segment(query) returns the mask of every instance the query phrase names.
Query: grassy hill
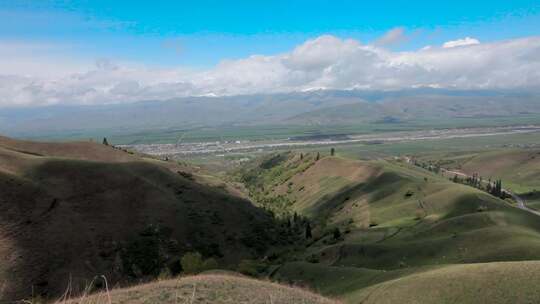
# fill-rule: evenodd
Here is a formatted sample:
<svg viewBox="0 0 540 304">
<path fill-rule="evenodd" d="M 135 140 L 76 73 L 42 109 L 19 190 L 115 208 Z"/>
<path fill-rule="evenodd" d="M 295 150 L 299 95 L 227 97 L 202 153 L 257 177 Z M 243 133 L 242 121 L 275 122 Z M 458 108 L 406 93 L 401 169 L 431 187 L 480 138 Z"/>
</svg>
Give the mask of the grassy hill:
<svg viewBox="0 0 540 304">
<path fill-rule="evenodd" d="M 527 192 L 536 189 L 540 190 L 540 150 L 536 149 L 505 149 L 485 152 L 470 153 L 454 156 L 442 156 L 441 162 L 453 168 L 455 168 L 467 173 L 478 173 L 486 178 L 491 177 L 494 179 L 499 178 L 503 180 L 507 186 L 518 192 Z"/>
<path fill-rule="evenodd" d="M 203 274 L 196 276 L 182 277 L 175 279 L 140 285 L 129 288 L 113 290 L 110 294 L 102 293 L 69 301 L 66 303 L 77 304 L 110 304 L 131 303 L 135 304 L 150 303 L 158 303 L 162 304 L 173 303 L 210 303 L 214 304 L 237 303 L 273 303 L 278 304 L 295 303 L 318 304 L 338 304 L 338 301 L 328 299 L 305 290 L 235 275 L 213 274 Z"/>
<path fill-rule="evenodd" d="M 491 151 L 469 152 L 450 154 L 441 153 L 422 156 L 419 159 L 439 163 L 444 167 L 462 171 L 468 174 L 478 173 L 486 179 L 491 178 L 492 180 L 499 179 L 503 180 L 503 186 L 519 194 L 527 201 L 527 206 L 538 209 L 540 208 L 540 150 L 536 149 L 512 149 L 500 149 Z"/>
<path fill-rule="evenodd" d="M 26 142 L 0 137 L 0 261 L 0 297 L 2 301 L 18 300 L 33 295 L 53 296 L 61 294 L 69 284 L 75 294 L 83 289 L 94 276 L 105 274 L 111 284 L 155 277 L 166 268 L 174 273 L 180 272 L 179 258 L 187 252 L 196 251 L 207 257 L 214 257 L 222 267 L 234 265 L 242 259 L 256 257 L 264 253 L 271 244 L 277 244 L 282 240 L 269 214 L 253 206 L 250 202 L 231 193 L 226 186 L 189 171 L 191 168 L 173 163 L 144 158 L 108 146 L 87 142 L 59 144 Z"/>
<path fill-rule="evenodd" d="M 108 146 L 86 142 L 62 144 L 36 143 L 0 138 L 0 259 L 7 262 L 0 264 L 0 288 L 3 301 L 17 300 L 34 295 L 57 298 L 68 286 L 74 295 L 80 294 L 96 275 L 104 274 L 110 286 L 131 284 L 156 278 L 164 269 L 175 274 L 181 272 L 179 258 L 188 252 L 198 251 L 206 258 L 214 257 L 221 268 L 234 268 L 243 259 L 256 259 L 246 271 L 297 286 L 306 286 L 324 295 L 339 298 L 351 303 L 527 303 L 539 297 L 534 284 L 539 280 L 540 254 L 540 222 L 536 216 L 475 188 L 451 182 L 445 177 L 397 160 L 360 161 L 313 153 L 286 153 L 272 154 L 247 164 L 233 174 L 237 182 L 242 182 L 247 193 L 241 194 L 220 180 L 190 166 L 147 158 Z M 214 274 L 152 283 L 116 290 L 109 294 L 113 303 L 233 303 L 286 303 L 290 302 L 327 303 L 331 301 L 304 291 L 249 279 Z M 105 294 L 95 294 L 76 300 L 72 303 L 106 303 Z M 308 223 L 312 229 L 312 238 L 299 239 Z M 92 291 L 103 289 L 103 283 L 98 279 Z M 536 158 L 521 158 L 532 163 Z"/>
<path fill-rule="evenodd" d="M 321 157 L 318 161 L 315 154 L 288 153 L 272 156 L 253 164 L 238 173 L 239 178 L 246 183 L 252 197 L 264 206 L 273 206 L 276 212 L 286 215 L 295 212 L 308 217 L 314 225 L 313 238 L 305 251 L 297 254 L 297 259 L 304 262 L 286 263 L 271 275 L 276 279 L 297 284 L 307 284 L 322 293 L 344 297 L 354 303 L 371 292 L 383 292 L 393 295 L 391 286 L 401 281 L 445 276 L 449 273 L 466 277 L 476 271 L 482 276 L 491 275 L 482 271 L 481 263 L 516 261 L 524 261 L 513 265 L 526 265 L 526 261 L 540 259 L 540 222 L 537 216 L 511 206 L 504 201 L 474 188 L 452 182 L 443 177 L 398 161 L 357 161 L 335 157 Z M 474 302 L 475 292 L 463 293 L 460 289 L 468 289 L 468 285 L 457 284 L 436 285 L 444 289 L 438 297 L 437 292 L 408 282 L 401 292 L 419 296 L 409 302 L 423 303 L 423 295 L 443 303 L 450 293 L 462 293 L 459 303 Z M 517 282 L 523 281 L 523 288 L 534 288 L 517 272 L 512 272 Z M 379 301 L 383 303 L 399 303 L 399 294 L 396 290 L 396 295 Z M 494 280 L 506 282 L 501 271 L 493 271 Z M 501 303 L 511 303 L 510 298 L 502 298 Z M 540 279 L 539 275 L 528 272 L 536 280 Z M 514 285 L 505 285 L 509 290 Z"/>
<path fill-rule="evenodd" d="M 301 263 L 297 262 L 284 265 L 276 277 L 289 282 L 302 282 L 309 285 L 315 290 L 328 295 L 338 296 L 348 303 L 493 303 L 497 304 L 508 303 L 535 303 L 540 297 L 540 292 L 537 287 L 540 267 L 540 261 L 521 261 L 519 262 L 500 262 L 469 264 L 450 264 L 435 266 L 411 267 L 389 271 L 369 269 L 354 267 L 330 267 L 317 264 Z"/>
<path fill-rule="evenodd" d="M 505 262 L 474 264 L 450 265 L 415 273 L 386 281 L 347 295 L 346 298 L 354 302 L 383 304 L 388 303 L 495 303 L 536 303 L 540 297 L 540 292 L 537 285 L 539 277 L 540 261 L 528 261 L 526 262 Z"/>
</svg>

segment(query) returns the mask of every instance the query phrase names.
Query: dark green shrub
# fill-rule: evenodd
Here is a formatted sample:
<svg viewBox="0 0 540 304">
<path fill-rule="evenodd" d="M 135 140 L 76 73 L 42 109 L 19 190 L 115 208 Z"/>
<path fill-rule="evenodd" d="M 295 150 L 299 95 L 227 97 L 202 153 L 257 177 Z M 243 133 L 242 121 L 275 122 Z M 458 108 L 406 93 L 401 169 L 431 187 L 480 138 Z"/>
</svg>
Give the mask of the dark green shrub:
<svg viewBox="0 0 540 304">
<path fill-rule="evenodd" d="M 266 263 L 260 261 L 254 260 L 242 260 L 239 264 L 237 270 L 239 272 L 243 274 L 253 276 L 257 276 L 263 273 L 267 270 L 268 266 Z"/>
<path fill-rule="evenodd" d="M 123 268 L 126 273 L 131 276 L 137 277 L 141 275 L 157 275 L 162 268 L 165 260 L 161 255 L 160 252 L 159 240 L 148 237 L 143 237 L 143 238 L 133 241 L 126 247 L 122 254 Z"/>
<path fill-rule="evenodd" d="M 213 258 L 211 258 L 204 260 L 201 254 L 197 252 L 188 252 L 181 258 L 180 262 L 184 273 L 189 274 L 197 274 L 204 271 L 218 268 L 218 262 Z"/>
<path fill-rule="evenodd" d="M 186 253 L 181 259 L 181 265 L 184 273 L 191 274 L 195 274 L 200 272 L 204 270 L 203 267 L 203 259 L 201 254 L 197 252 L 189 252 L 191 253 Z"/>
</svg>

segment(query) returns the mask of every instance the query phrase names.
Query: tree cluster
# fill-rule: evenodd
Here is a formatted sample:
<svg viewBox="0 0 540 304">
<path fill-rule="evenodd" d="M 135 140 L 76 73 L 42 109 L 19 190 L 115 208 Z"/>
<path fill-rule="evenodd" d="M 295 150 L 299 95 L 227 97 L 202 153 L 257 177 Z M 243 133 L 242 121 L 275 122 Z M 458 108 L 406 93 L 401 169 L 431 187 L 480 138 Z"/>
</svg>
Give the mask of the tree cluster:
<svg viewBox="0 0 540 304">
<path fill-rule="evenodd" d="M 493 195 L 504 199 L 506 196 L 506 194 L 502 188 L 502 182 L 499 178 L 499 180 L 496 180 L 492 185 L 491 180 L 488 184 L 486 191 L 492 194 Z"/>
<path fill-rule="evenodd" d="M 492 182 L 490 178 L 486 184 L 482 177 L 477 174 L 479 173 L 475 173 L 471 176 L 469 176 L 464 179 L 459 178 L 457 174 L 451 179 L 455 183 L 459 183 L 466 184 L 489 193 L 494 196 L 504 199 L 508 197 L 508 194 L 503 190 L 502 185 L 502 181 L 499 179 Z M 485 188 L 484 186 L 485 183 Z"/>
<path fill-rule="evenodd" d="M 479 173 L 473 173 L 473 175 L 472 176 L 468 176 L 465 181 L 467 184 L 473 187 L 480 189 L 482 189 L 483 179 L 482 177 L 477 174 Z"/>
</svg>

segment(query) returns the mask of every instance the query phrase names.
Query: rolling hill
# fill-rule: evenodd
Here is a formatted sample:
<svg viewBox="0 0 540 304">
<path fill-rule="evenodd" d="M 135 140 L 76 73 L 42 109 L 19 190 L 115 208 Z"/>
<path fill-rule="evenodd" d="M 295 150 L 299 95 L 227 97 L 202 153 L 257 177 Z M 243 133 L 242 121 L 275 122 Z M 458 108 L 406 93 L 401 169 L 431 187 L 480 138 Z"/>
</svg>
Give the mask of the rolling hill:
<svg viewBox="0 0 540 304">
<path fill-rule="evenodd" d="M 158 303 L 162 304 L 175 303 L 210 303 L 214 304 L 237 303 L 274 303 L 278 304 L 295 303 L 318 304 L 337 304 L 341 302 L 328 299 L 305 290 L 253 279 L 241 276 L 228 274 L 202 274 L 197 276 L 191 276 L 141 285 L 123 289 L 113 290 L 110 294 L 102 293 L 71 300 L 64 303 L 79 304 L 109 304 L 132 303 L 136 304 L 149 303 Z"/>
<path fill-rule="evenodd" d="M 453 264 L 425 267 L 410 267 L 402 269 L 389 271 L 377 270 L 353 267 L 331 267 L 307 263 L 292 263 L 284 265 L 276 277 L 288 282 L 302 282 L 307 283 L 314 289 L 325 294 L 337 296 L 347 303 L 463 303 L 493 303 L 497 304 L 526 303 L 536 303 L 540 296 L 540 292 L 537 287 L 538 273 L 540 262 L 536 261 L 521 261 L 519 262 L 499 262 L 468 264 Z"/>
<path fill-rule="evenodd" d="M 535 272 L 506 271 L 515 265 L 516 269 L 539 266 L 537 262 L 529 262 L 540 259 L 540 222 L 537 216 L 514 207 L 504 201 L 472 187 L 454 183 L 439 175 L 399 161 L 359 161 L 329 156 L 318 159 L 315 154 L 286 153 L 271 156 L 253 163 L 237 173 L 238 178 L 246 184 L 251 196 L 262 205 L 286 216 L 295 213 L 308 217 L 314 225 L 313 238 L 305 251 L 298 253 L 297 258 L 304 262 L 286 262 L 272 274 L 272 278 L 295 284 L 305 284 L 324 294 L 341 297 L 352 303 L 366 301 L 370 303 L 400 303 L 400 297 L 411 303 L 474 303 L 478 293 L 474 290 L 490 288 L 491 280 L 496 280 L 498 290 L 507 290 L 506 296 L 490 303 L 513 303 L 512 300 L 538 298 L 533 282 L 540 278 Z M 470 283 L 451 283 L 464 276 Z M 488 291 L 485 295 L 495 295 L 498 291 Z"/>
<path fill-rule="evenodd" d="M 527 261 L 525 262 L 505 262 L 473 264 L 451 265 L 408 275 L 378 284 L 347 296 L 351 299 L 365 303 L 396 303 L 400 302 L 413 303 L 525 303 L 535 303 L 540 297 L 540 292 L 537 287 L 538 273 L 540 269 L 540 261 Z"/>
<path fill-rule="evenodd" d="M 517 194 L 525 201 L 528 207 L 538 210 L 540 209 L 540 150 L 533 148 L 508 148 L 483 151 L 477 151 L 457 153 L 438 153 L 419 156 L 420 160 L 439 164 L 444 167 L 463 172 L 470 175 L 476 173 L 483 177 L 485 180 L 490 179 L 492 180 L 501 179 L 505 188 L 510 190 Z"/>
<path fill-rule="evenodd" d="M 141 157 L 109 146 L 88 142 L 58 143 L 39 143 L 15 140 L 1 137 L 0 142 L 0 294 L 1 301 L 15 301 L 35 295 L 56 296 L 62 293 L 69 285 L 75 294 L 83 289 L 95 275 L 106 275 L 110 285 L 155 277 L 166 267 L 175 274 L 181 270 L 179 259 L 185 252 L 198 251 L 206 257 L 215 257 L 221 266 L 233 265 L 241 259 L 259 256 L 272 244 L 280 243 L 271 215 L 255 207 L 248 201 L 230 192 L 225 184 L 210 180 L 199 174 L 191 167 Z"/>
<path fill-rule="evenodd" d="M 478 173 L 486 178 L 498 179 L 502 179 L 508 187 L 519 193 L 527 192 L 536 189 L 540 189 L 540 150 L 536 149 L 517 149 L 501 149 L 490 151 L 472 152 L 462 153 L 455 155 L 435 155 L 425 156 L 430 160 L 439 162 L 448 168 L 460 170 L 468 174 Z"/>
<path fill-rule="evenodd" d="M 234 179 L 245 186 L 245 194 L 189 165 L 149 158 L 109 146 L 89 142 L 41 143 L 15 140 L 2 137 L 0 141 L 0 250 L 0 277 L 3 301 L 18 300 L 32 296 L 57 297 L 69 287 L 73 295 L 82 294 L 92 279 L 104 274 L 110 286 L 125 286 L 157 277 L 165 269 L 174 274 L 181 272 L 179 259 L 184 253 L 196 251 L 217 260 L 220 268 L 234 268 L 243 259 L 256 259 L 266 264 L 260 275 L 296 286 L 306 286 L 324 295 L 351 303 L 432 303 L 510 303 L 531 301 L 540 297 L 534 284 L 540 279 L 537 269 L 540 256 L 540 222 L 536 215 L 514 207 L 502 200 L 475 188 L 452 182 L 442 176 L 396 159 L 362 161 L 310 152 L 275 153 L 247 163 L 233 173 Z M 292 298 L 309 303 L 328 303 L 332 301 L 304 291 L 244 278 L 213 274 L 162 281 L 113 290 L 110 294 L 112 303 L 167 303 L 196 296 L 201 303 L 223 303 L 243 301 L 285 303 Z M 105 295 L 99 293 L 72 299 L 72 303 L 102 303 Z M 312 238 L 292 241 L 289 236 L 303 234 L 307 221 L 311 226 Z M 470 157 L 461 156 L 464 164 L 475 164 Z M 515 156 L 520 161 L 535 161 L 528 153 L 526 158 Z M 91 292 L 102 290 L 104 284 L 97 284 Z"/>
<path fill-rule="evenodd" d="M 344 125 L 352 125 L 362 122 L 369 122 L 377 124 L 384 124 L 397 125 L 410 122 L 414 124 L 429 124 L 440 127 L 453 121 L 461 120 L 465 124 L 473 124 L 477 121 L 487 118 L 518 117 L 538 113 L 537 99 L 509 94 L 475 94 L 475 92 L 462 92 L 463 94 L 435 90 L 419 91 L 412 90 L 403 92 L 390 92 L 381 93 L 379 97 L 371 101 L 361 99 L 353 103 L 334 105 L 329 105 L 322 109 L 314 109 L 286 118 L 286 122 L 297 124 Z"/>
</svg>

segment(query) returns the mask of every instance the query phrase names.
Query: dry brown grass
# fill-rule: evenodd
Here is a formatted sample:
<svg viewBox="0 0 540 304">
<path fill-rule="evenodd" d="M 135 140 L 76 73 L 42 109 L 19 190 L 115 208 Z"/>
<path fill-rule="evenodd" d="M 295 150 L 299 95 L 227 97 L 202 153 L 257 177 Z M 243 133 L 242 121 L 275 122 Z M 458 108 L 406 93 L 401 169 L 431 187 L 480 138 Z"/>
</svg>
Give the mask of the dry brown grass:
<svg viewBox="0 0 540 304">
<path fill-rule="evenodd" d="M 0 147 L 16 152 L 32 156 L 44 156 L 62 158 L 108 162 L 128 162 L 137 160 L 137 157 L 111 147 L 87 141 L 60 143 L 38 142 L 18 140 L 0 136 Z"/>
<path fill-rule="evenodd" d="M 191 276 L 145 284 L 123 289 L 119 289 L 108 292 L 103 292 L 92 295 L 87 295 L 77 299 L 56 301 L 56 304 L 115 304 L 132 303 L 137 304 L 148 303 L 171 304 L 195 304 L 258 303 L 281 304 L 291 303 L 314 304 L 337 304 L 341 302 L 322 297 L 304 289 L 281 285 L 274 282 L 262 281 L 240 276 L 219 274 L 203 274 L 195 276 Z"/>
<path fill-rule="evenodd" d="M 316 162 L 304 172 L 295 175 L 287 182 L 277 187 L 274 192 L 277 195 L 283 195 L 287 194 L 289 181 L 293 186 L 293 192 L 289 195 L 296 203 L 295 205 L 297 209 L 311 208 L 314 202 L 316 202 L 326 195 L 338 191 L 345 186 L 355 183 L 365 182 L 370 178 L 378 175 L 381 171 L 379 167 L 370 163 L 351 160 L 335 157 L 325 157 Z"/>
</svg>

